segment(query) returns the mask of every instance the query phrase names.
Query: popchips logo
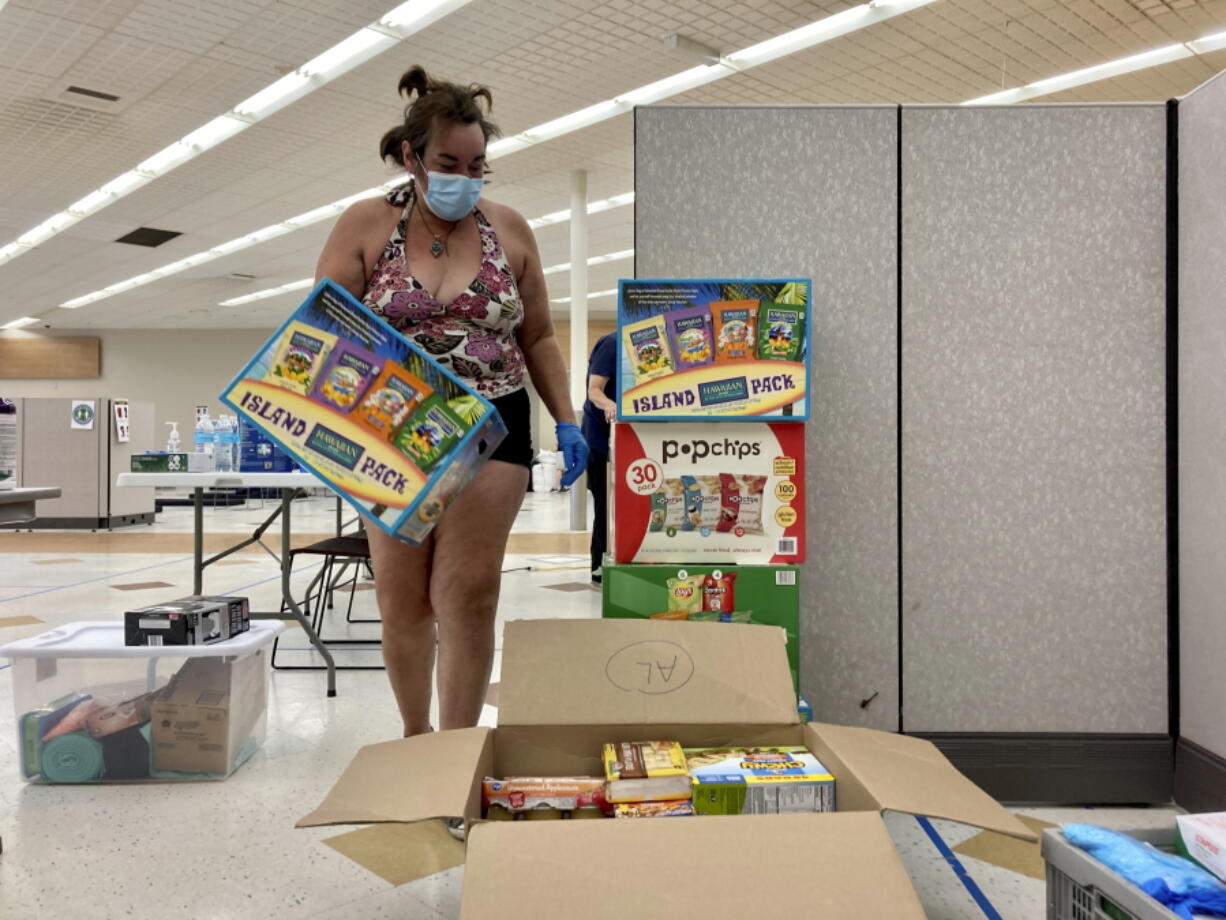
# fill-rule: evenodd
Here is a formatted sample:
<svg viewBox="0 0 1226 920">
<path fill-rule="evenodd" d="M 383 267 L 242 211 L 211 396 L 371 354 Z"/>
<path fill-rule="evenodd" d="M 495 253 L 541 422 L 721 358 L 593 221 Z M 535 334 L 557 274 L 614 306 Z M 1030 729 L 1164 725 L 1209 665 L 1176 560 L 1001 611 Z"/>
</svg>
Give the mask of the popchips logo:
<svg viewBox="0 0 1226 920">
<path fill-rule="evenodd" d="M 666 464 L 673 460 L 684 457 L 689 457 L 690 461 L 695 464 L 709 457 L 718 457 L 740 460 L 761 455 L 761 443 L 726 438 L 721 441 L 710 441 L 703 439 L 696 439 L 686 442 L 669 439 L 662 441 L 662 462 Z"/>
</svg>

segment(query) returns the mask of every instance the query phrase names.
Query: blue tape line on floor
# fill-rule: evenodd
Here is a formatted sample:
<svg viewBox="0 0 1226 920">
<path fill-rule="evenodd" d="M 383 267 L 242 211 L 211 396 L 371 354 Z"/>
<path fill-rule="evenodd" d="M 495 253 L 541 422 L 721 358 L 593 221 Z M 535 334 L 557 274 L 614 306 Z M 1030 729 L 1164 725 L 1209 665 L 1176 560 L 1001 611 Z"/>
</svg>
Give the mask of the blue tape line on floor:
<svg viewBox="0 0 1226 920">
<path fill-rule="evenodd" d="M 990 920 L 1004 920 L 984 894 L 927 818 L 917 816 L 916 820 L 922 828 L 986 917 Z"/>
</svg>

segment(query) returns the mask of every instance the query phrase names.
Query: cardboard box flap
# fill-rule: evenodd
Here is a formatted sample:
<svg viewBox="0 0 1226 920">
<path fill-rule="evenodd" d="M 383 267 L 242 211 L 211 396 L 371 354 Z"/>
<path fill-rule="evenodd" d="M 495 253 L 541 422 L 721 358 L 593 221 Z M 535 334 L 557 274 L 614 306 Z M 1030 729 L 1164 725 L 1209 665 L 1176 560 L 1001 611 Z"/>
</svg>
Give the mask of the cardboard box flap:
<svg viewBox="0 0 1226 920">
<path fill-rule="evenodd" d="M 987 794 L 959 772 L 931 742 L 923 739 L 875 730 L 811 722 L 806 728 L 809 747 L 835 775 L 839 810 L 891 810 L 929 817 L 947 819 L 1029 841 L 1037 841 L 1037 835 Z"/>
<path fill-rule="evenodd" d="M 879 917 L 894 920 L 923 920 L 924 912 L 879 814 L 854 814 L 749 816 L 589 821 L 485 822 L 470 830 L 461 911 L 461 920 L 534 920 L 556 914 L 558 905 L 566 905 L 565 915 L 593 920 L 682 917 L 725 918 L 772 917 Z"/>
<path fill-rule="evenodd" d="M 704 724 L 784 725 L 799 722 L 786 654 L 786 633 L 777 627 L 669 621 L 553 619 L 508 622 L 505 628 L 499 711 L 499 725 Z"/>
<path fill-rule="evenodd" d="M 317 809 L 297 822 L 296 827 L 387 822 L 411 822 L 440 817 L 454 817 L 478 813 L 473 808 L 474 783 L 479 784 L 492 758 L 491 728 L 472 728 L 426 734 L 362 747 Z M 480 807 L 479 792 L 475 809 Z"/>
</svg>

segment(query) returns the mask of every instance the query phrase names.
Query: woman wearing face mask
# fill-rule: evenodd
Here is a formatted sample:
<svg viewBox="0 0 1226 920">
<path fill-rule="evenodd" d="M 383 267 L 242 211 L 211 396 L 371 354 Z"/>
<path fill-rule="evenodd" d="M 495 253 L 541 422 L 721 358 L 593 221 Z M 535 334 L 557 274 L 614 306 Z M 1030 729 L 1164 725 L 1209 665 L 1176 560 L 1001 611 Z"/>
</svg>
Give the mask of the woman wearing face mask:
<svg viewBox="0 0 1226 920">
<path fill-rule="evenodd" d="M 437 645 L 440 728 L 453 729 L 477 724 L 490 677 L 501 566 L 510 529 L 527 488 L 532 455 L 526 373 L 553 417 L 566 464 L 566 485 L 582 474 L 588 455 L 569 400 L 566 371 L 552 325 L 540 259 L 532 231 L 520 213 L 482 197 L 488 140 L 499 132 L 486 116 L 492 100 L 489 88 L 434 81 L 418 66 L 403 75 L 398 88 L 410 101 L 402 123 L 383 135 L 379 153 L 408 171 L 410 180 L 384 197 L 356 202 L 338 219 L 319 260 L 316 275 L 339 283 L 496 406 L 510 433 L 448 509 L 424 544 L 414 548 L 372 528 L 368 531 L 383 631 L 383 655 L 407 736 L 429 731 L 432 677 Z"/>
</svg>

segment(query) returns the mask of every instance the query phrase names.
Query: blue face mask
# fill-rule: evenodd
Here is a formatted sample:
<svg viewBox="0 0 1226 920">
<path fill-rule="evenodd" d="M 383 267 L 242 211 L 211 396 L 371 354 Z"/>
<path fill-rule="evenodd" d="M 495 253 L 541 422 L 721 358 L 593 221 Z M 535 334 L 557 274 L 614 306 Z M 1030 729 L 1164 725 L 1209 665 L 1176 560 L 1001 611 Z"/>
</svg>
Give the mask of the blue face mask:
<svg viewBox="0 0 1226 920">
<path fill-rule="evenodd" d="M 477 204 L 485 183 L 485 179 L 431 171 L 427 171 L 428 185 L 423 197 L 426 204 L 435 215 L 444 220 L 451 221 L 458 221 L 473 211 Z"/>
</svg>

